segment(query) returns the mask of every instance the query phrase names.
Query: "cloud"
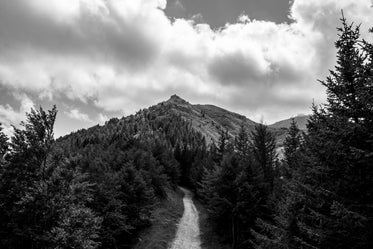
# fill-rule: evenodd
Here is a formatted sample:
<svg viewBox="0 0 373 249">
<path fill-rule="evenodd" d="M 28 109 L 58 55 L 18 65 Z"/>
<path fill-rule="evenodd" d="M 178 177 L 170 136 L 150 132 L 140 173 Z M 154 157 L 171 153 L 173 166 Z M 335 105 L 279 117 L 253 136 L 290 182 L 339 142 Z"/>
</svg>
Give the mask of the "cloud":
<svg viewBox="0 0 373 249">
<path fill-rule="evenodd" d="M 18 110 L 14 109 L 13 107 L 8 104 L 4 105 L 0 105 L 0 122 L 4 128 L 4 130 L 3 130 L 6 135 L 10 137 L 13 133 L 13 129 L 12 124 L 16 127 L 20 127 L 20 123 L 25 120 L 26 114 L 30 112 L 31 108 L 35 108 L 35 106 L 32 100 L 25 94 L 14 94 L 14 96 L 13 96 L 16 100 L 20 102 L 20 105 Z"/>
<path fill-rule="evenodd" d="M 202 14 L 201 13 L 197 13 L 199 14 L 192 15 L 190 19 L 194 21 L 194 23 L 206 23 Z"/>
<path fill-rule="evenodd" d="M 103 124 L 110 119 L 109 118 L 107 115 L 100 113 L 98 115 L 97 121 L 98 119 L 98 123 L 102 125 Z"/>
<path fill-rule="evenodd" d="M 263 60 L 260 64 L 260 59 L 254 57 L 250 57 L 246 56 L 239 52 L 235 52 L 222 56 L 218 56 L 212 60 L 209 66 L 209 71 L 212 77 L 216 77 L 219 82 L 223 84 L 246 84 L 252 82 L 259 82 L 266 75 L 269 68 L 269 63 Z"/>
<path fill-rule="evenodd" d="M 278 24 L 267 21 L 250 20 L 247 16 L 241 16 L 237 22 L 214 30 L 207 24 L 185 19 L 169 20 L 164 12 L 167 2 L 160 0 L 139 0 L 135 1 L 119 0 L 16 0 L 10 1 L 0 0 L 0 84 L 13 91 L 36 94 L 41 98 L 53 99 L 59 95 L 86 103 L 91 100 L 105 115 L 105 111 L 122 111 L 127 114 L 166 98 L 175 92 L 194 102 L 204 103 L 209 102 L 242 112 L 250 117 L 262 116 L 269 122 L 298 113 L 308 112 L 312 99 L 321 102 L 325 100 L 324 88 L 315 80 L 325 78 L 335 61 L 335 51 L 333 43 L 337 37 L 335 28 L 339 25 L 340 11 L 342 8 L 348 20 L 362 24 L 363 37 L 367 37 L 368 26 L 373 22 L 373 13 L 370 0 L 318 0 L 312 1 L 294 0 L 290 8 L 291 24 Z M 69 112 L 70 117 L 88 122 L 90 118 L 75 108 Z M 4 113 L 14 111 L 12 107 L 4 105 L 0 111 Z"/>
<path fill-rule="evenodd" d="M 20 122 L 24 120 L 26 112 L 30 112 L 31 108 L 34 108 L 34 104 L 33 102 L 27 95 L 23 94 L 14 94 L 14 98 L 19 101 L 20 101 L 20 106 L 18 110 L 16 110 L 12 107 L 9 105 L 0 105 L 0 121 L 7 124 L 11 124 L 17 126 L 18 126 Z"/>
<path fill-rule="evenodd" d="M 98 113 L 94 118 L 92 118 L 86 113 L 85 113 L 78 109 L 72 109 L 68 111 L 64 111 L 64 114 L 71 119 L 83 122 L 94 124 L 98 124 L 102 125 L 107 121 L 109 120 L 109 117 L 106 115 L 102 113 Z"/>
<path fill-rule="evenodd" d="M 85 122 L 91 122 L 93 121 L 89 118 L 88 114 L 83 113 L 79 110 L 77 109 L 73 109 L 68 112 L 66 111 L 65 113 L 69 118 Z"/>
</svg>

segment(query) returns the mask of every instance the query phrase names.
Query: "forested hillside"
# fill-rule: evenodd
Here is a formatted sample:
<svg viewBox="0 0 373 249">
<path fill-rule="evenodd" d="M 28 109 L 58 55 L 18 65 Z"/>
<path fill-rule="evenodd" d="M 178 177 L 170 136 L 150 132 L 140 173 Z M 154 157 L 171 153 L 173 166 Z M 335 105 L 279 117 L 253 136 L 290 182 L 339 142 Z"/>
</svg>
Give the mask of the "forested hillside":
<svg viewBox="0 0 373 249">
<path fill-rule="evenodd" d="M 131 248 L 137 239 L 137 234 L 143 229 L 151 225 L 150 218 L 155 205 L 166 197 L 166 190 L 181 184 L 193 186 L 197 181 L 207 153 L 205 138 L 193 129 L 190 123 L 165 108 L 154 107 L 147 110 L 143 110 L 134 115 L 120 119 L 113 118 L 103 126 L 97 126 L 76 132 L 55 141 L 53 139 L 53 127 L 57 112 L 56 108 L 46 112 L 42 108 L 30 111 L 22 129 L 17 129 L 9 144 L 5 135 L 1 133 L 1 152 L 2 158 L 0 192 L 1 221 L 3 225 L 0 229 L 2 248 Z"/>
<path fill-rule="evenodd" d="M 169 100 L 160 103 L 148 109 L 151 111 L 162 109 L 168 113 L 176 114 L 192 125 L 193 129 L 201 133 L 205 137 L 207 144 L 216 143 L 218 142 L 221 132 L 226 131 L 231 138 L 238 135 L 241 126 L 244 126 L 247 131 L 252 132 L 257 123 L 240 114 L 234 113 L 219 107 L 212 105 L 191 104 L 177 95 L 173 95 Z M 276 138 L 280 137 L 286 133 L 284 130 L 274 126 L 271 130 L 276 134 Z"/>
</svg>

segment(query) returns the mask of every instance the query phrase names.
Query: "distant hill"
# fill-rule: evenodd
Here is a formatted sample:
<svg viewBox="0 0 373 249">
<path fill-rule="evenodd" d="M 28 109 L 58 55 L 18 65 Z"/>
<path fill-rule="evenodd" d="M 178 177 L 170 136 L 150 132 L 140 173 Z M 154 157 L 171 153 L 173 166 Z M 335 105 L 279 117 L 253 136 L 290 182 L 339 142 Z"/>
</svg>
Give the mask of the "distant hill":
<svg viewBox="0 0 373 249">
<path fill-rule="evenodd" d="M 296 122 L 299 129 L 304 131 L 308 130 L 306 126 L 308 122 L 309 115 L 300 115 L 295 117 L 294 118 L 294 119 Z M 285 128 L 289 128 L 291 123 L 292 118 L 287 119 L 283 120 L 282 120 L 268 126 L 277 129 Z"/>
</svg>

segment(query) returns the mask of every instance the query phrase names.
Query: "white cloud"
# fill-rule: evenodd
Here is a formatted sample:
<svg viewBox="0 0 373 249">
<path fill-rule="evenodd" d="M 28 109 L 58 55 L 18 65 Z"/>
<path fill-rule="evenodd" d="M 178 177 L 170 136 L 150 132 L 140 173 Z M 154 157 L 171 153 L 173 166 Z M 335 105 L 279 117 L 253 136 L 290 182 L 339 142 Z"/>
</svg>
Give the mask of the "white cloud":
<svg viewBox="0 0 373 249">
<path fill-rule="evenodd" d="M 20 102 L 20 105 L 18 111 L 8 104 L 4 105 L 0 105 L 0 122 L 4 128 L 4 133 L 9 137 L 13 134 L 13 130 L 12 125 L 16 126 L 14 127 L 19 127 L 21 122 L 25 120 L 27 112 L 28 114 L 31 110 L 31 108 L 35 108 L 35 106 L 32 100 L 25 94 L 14 94 L 15 101 L 16 100 Z"/>
<path fill-rule="evenodd" d="M 52 97 L 60 93 L 71 99 L 78 99 L 84 102 L 93 98 L 95 104 L 104 110 L 121 110 L 127 113 L 152 104 L 176 92 L 193 102 L 212 102 L 254 117 L 262 116 L 269 122 L 298 113 L 307 112 L 313 99 L 318 102 L 324 101 L 324 90 L 316 80 L 325 76 L 336 60 L 333 43 L 336 38 L 336 28 L 339 24 L 340 10 L 343 9 L 348 20 L 363 24 L 362 31 L 365 37 L 369 26 L 373 21 L 373 11 L 370 0 L 293 0 L 290 17 L 295 21 L 290 24 L 278 24 L 266 21 L 251 20 L 242 15 L 238 23 L 229 24 L 218 30 L 213 30 L 206 24 L 197 24 L 192 20 L 178 19 L 172 22 L 163 13 L 167 1 L 155 0 L 65 0 L 0 0 L 0 83 L 10 89 L 35 93 L 42 97 Z M 76 109 L 69 112 L 72 117 L 89 122 L 89 118 Z M 8 106 L 1 106 L 3 111 L 13 110 Z"/>
<path fill-rule="evenodd" d="M 97 119 L 99 124 L 101 125 L 105 124 L 105 122 L 109 120 L 108 116 L 104 114 L 100 113 L 99 112 L 98 117 Z"/>
<path fill-rule="evenodd" d="M 65 113 L 69 118 L 85 122 L 92 122 L 92 121 L 89 116 L 88 114 L 84 113 L 83 114 L 80 110 L 76 109 L 73 109 L 67 112 L 67 110 Z"/>
<path fill-rule="evenodd" d="M 107 121 L 109 120 L 109 117 L 106 115 L 102 113 L 98 113 L 95 117 L 96 118 L 91 118 L 87 113 L 83 113 L 81 110 L 77 109 L 72 109 L 68 111 L 64 111 L 64 114 L 70 118 L 76 120 L 80 121 L 94 124 L 94 123 L 102 125 Z"/>
<path fill-rule="evenodd" d="M 0 121 L 5 124 L 18 126 L 20 122 L 24 120 L 26 112 L 30 112 L 31 108 L 34 108 L 34 104 L 32 100 L 25 94 L 14 94 L 15 99 L 19 101 L 20 105 L 19 110 L 15 110 L 14 108 L 9 105 L 0 105 Z"/>
</svg>

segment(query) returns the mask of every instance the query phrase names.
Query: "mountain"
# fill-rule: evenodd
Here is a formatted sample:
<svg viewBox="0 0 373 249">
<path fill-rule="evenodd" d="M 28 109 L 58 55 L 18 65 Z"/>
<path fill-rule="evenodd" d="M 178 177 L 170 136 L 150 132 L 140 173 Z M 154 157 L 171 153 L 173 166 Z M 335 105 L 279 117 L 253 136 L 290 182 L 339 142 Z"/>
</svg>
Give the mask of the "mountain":
<svg viewBox="0 0 373 249">
<path fill-rule="evenodd" d="M 294 119 L 296 122 L 299 129 L 304 131 L 308 130 L 306 126 L 308 122 L 309 115 L 299 115 L 295 117 L 294 118 Z M 275 129 L 288 128 L 290 127 L 291 122 L 292 118 L 287 119 L 283 120 L 282 120 L 268 126 Z"/>
<path fill-rule="evenodd" d="M 213 105 L 202 105 L 198 104 L 194 105 L 176 95 L 173 95 L 167 100 L 149 108 L 150 112 L 161 108 L 180 116 L 186 121 L 190 123 L 194 129 L 203 135 L 208 143 L 217 142 L 219 137 L 219 132 L 222 130 L 227 130 L 232 137 L 238 134 L 241 125 L 243 125 L 249 132 L 253 130 L 256 124 L 255 122 L 242 115 L 235 113 Z"/>
<path fill-rule="evenodd" d="M 87 176 L 92 187 L 93 198 L 90 205 L 92 212 L 103 219 L 99 240 L 103 248 L 130 248 L 144 228 L 152 225 L 152 217 L 158 204 L 167 197 L 168 191 L 179 185 L 188 186 L 195 191 L 198 187 L 198 183 L 202 182 L 205 170 L 213 170 L 215 163 L 221 163 L 224 151 L 207 146 L 219 139 L 221 131 L 227 131 L 232 136 L 236 136 L 242 124 L 250 133 L 254 128 L 256 123 L 242 115 L 237 114 L 213 105 L 194 105 L 174 94 L 168 100 L 139 111 L 136 114 L 121 118 L 112 118 L 102 126 L 98 125 L 87 129 L 83 129 L 60 138 L 56 142 L 56 161 L 60 157 L 66 157 L 61 162 L 61 167 L 78 168 L 82 173 L 82 177 Z M 278 149 L 282 140 L 286 133 L 286 129 L 270 128 L 276 136 Z"/>
<path fill-rule="evenodd" d="M 130 133 L 135 137 L 142 136 L 154 136 L 154 132 L 157 132 L 160 128 L 164 133 L 164 129 L 170 129 L 169 126 L 176 126 L 171 129 L 178 129 L 181 121 L 186 122 L 183 126 L 188 125 L 193 129 L 188 132 L 195 132 L 200 134 L 204 137 L 206 144 L 217 143 L 221 132 L 226 130 L 233 139 L 238 133 L 242 124 L 249 133 L 253 131 L 257 123 L 244 116 L 210 104 L 192 104 L 177 95 L 172 95 L 168 100 L 164 101 L 145 109 L 140 110 L 135 114 L 120 119 L 114 118 L 108 121 L 101 128 L 93 127 L 87 130 L 87 132 L 91 131 L 96 128 L 101 130 L 114 124 L 120 129 L 121 126 L 134 126 Z M 287 132 L 286 127 L 288 126 L 285 121 L 281 121 L 268 127 L 276 137 L 278 146 L 281 146 Z M 180 134 L 172 134 L 177 137 Z M 181 136 L 187 136 L 187 133 Z M 176 138 L 170 138 L 172 141 Z M 182 131 L 186 133 L 187 131 Z"/>
</svg>

